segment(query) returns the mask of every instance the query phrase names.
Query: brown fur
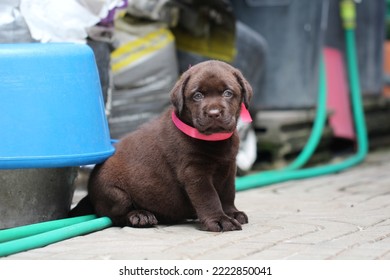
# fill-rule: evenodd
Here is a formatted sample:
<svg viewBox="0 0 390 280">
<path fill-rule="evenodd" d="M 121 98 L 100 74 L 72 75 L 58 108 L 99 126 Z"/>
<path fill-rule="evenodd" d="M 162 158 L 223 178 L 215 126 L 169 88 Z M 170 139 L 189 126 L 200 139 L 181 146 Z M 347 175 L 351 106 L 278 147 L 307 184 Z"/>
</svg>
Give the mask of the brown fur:
<svg viewBox="0 0 390 280">
<path fill-rule="evenodd" d="M 91 175 L 88 188 L 90 201 L 98 215 L 110 217 L 116 226 L 149 227 L 161 223 L 175 223 L 189 219 L 199 219 L 202 230 L 219 231 L 241 230 L 241 225 L 248 222 L 247 214 L 237 210 L 234 204 L 235 194 L 236 155 L 238 151 L 239 139 L 235 130 L 242 101 L 247 107 L 252 95 L 252 89 L 239 71 L 225 63 L 217 61 L 207 61 L 194 66 L 184 73 L 171 91 L 172 106 L 157 119 L 150 122 L 124 137 L 117 145 L 115 154 L 102 164 L 96 166 Z M 175 127 L 171 119 L 171 111 L 174 110 L 180 119 L 205 134 L 235 131 L 232 137 L 226 140 L 213 142 L 194 139 L 186 135 Z M 193 98 L 196 92 L 202 93 L 203 97 L 200 101 Z M 224 93 L 228 88 L 233 95 Z"/>
</svg>

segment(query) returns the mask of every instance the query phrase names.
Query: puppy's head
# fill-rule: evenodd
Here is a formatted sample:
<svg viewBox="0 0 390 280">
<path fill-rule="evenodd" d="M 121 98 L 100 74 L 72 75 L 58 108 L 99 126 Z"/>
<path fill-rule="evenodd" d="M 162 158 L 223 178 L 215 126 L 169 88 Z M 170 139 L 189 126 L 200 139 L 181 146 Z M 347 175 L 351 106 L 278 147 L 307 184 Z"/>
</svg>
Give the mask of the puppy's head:
<svg viewBox="0 0 390 280">
<path fill-rule="evenodd" d="M 171 92 L 171 101 L 175 108 L 177 116 L 184 122 L 194 127 L 200 132 L 207 135 L 220 132 L 232 132 L 235 130 L 240 113 L 242 102 L 248 108 L 251 99 L 253 94 L 251 87 L 239 70 L 226 63 L 218 61 L 211 60 L 194 65 L 186 71 L 177 82 Z"/>
</svg>

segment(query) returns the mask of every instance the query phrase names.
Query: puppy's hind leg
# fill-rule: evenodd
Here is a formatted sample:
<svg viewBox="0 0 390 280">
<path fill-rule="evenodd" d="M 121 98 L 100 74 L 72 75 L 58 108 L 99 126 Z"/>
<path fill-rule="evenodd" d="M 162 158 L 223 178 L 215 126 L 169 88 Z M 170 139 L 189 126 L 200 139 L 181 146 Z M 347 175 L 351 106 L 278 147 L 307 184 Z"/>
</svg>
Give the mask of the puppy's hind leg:
<svg viewBox="0 0 390 280">
<path fill-rule="evenodd" d="M 118 187 L 113 186 L 108 193 L 106 193 L 104 197 L 95 203 L 95 208 L 98 215 L 102 216 L 106 216 L 110 217 L 114 225 L 124 227 L 122 226 L 139 227 L 151 227 L 157 224 L 158 222 L 154 214 L 145 210 L 139 210 L 133 202 L 130 196 L 124 191 Z"/>
<path fill-rule="evenodd" d="M 151 227 L 155 225 L 157 225 L 158 222 L 154 214 L 145 210 L 133 210 L 128 213 L 127 216 L 128 225 L 134 227 Z"/>
</svg>

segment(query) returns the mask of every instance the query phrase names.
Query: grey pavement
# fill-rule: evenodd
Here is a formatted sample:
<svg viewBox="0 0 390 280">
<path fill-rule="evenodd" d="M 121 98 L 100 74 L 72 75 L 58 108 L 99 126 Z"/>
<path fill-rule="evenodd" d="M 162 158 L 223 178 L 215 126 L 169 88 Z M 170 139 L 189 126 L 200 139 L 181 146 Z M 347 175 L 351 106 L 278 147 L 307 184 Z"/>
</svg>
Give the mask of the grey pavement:
<svg viewBox="0 0 390 280">
<path fill-rule="evenodd" d="M 113 227 L 83 236 L 73 238 L 41 248 L 8 256 L 4 259 L 59 259 L 63 260 L 74 259 L 135 259 L 139 260 L 150 259 L 155 260 L 164 259 L 191 260 L 260 259 L 277 260 L 292 259 L 307 260 L 345 259 L 358 260 L 390 259 L 390 150 L 383 150 L 370 153 L 364 163 L 340 173 L 302 180 L 287 182 L 240 192 L 236 195 L 236 206 L 248 214 L 250 223 L 244 226 L 242 231 L 215 233 L 200 231 L 196 223 L 173 225 L 161 225 L 149 229 L 117 228 Z M 74 200 L 78 200 L 83 193 L 76 193 Z"/>
</svg>

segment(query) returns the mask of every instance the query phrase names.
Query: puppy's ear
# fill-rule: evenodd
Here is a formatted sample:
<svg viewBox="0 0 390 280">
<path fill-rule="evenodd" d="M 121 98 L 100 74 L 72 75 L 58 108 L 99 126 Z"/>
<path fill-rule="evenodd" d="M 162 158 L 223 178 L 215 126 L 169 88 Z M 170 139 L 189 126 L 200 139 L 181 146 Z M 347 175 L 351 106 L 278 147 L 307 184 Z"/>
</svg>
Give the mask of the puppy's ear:
<svg viewBox="0 0 390 280">
<path fill-rule="evenodd" d="M 174 86 L 170 93 L 171 102 L 179 114 L 182 112 L 184 105 L 184 94 L 187 83 L 189 79 L 190 75 L 185 72 L 179 79 Z"/>
<path fill-rule="evenodd" d="M 238 82 L 241 87 L 242 98 L 245 106 L 247 108 L 249 108 L 249 104 L 251 99 L 253 95 L 253 91 L 252 88 L 248 82 L 243 76 L 241 72 L 238 70 L 234 72 L 234 74 Z"/>
</svg>

